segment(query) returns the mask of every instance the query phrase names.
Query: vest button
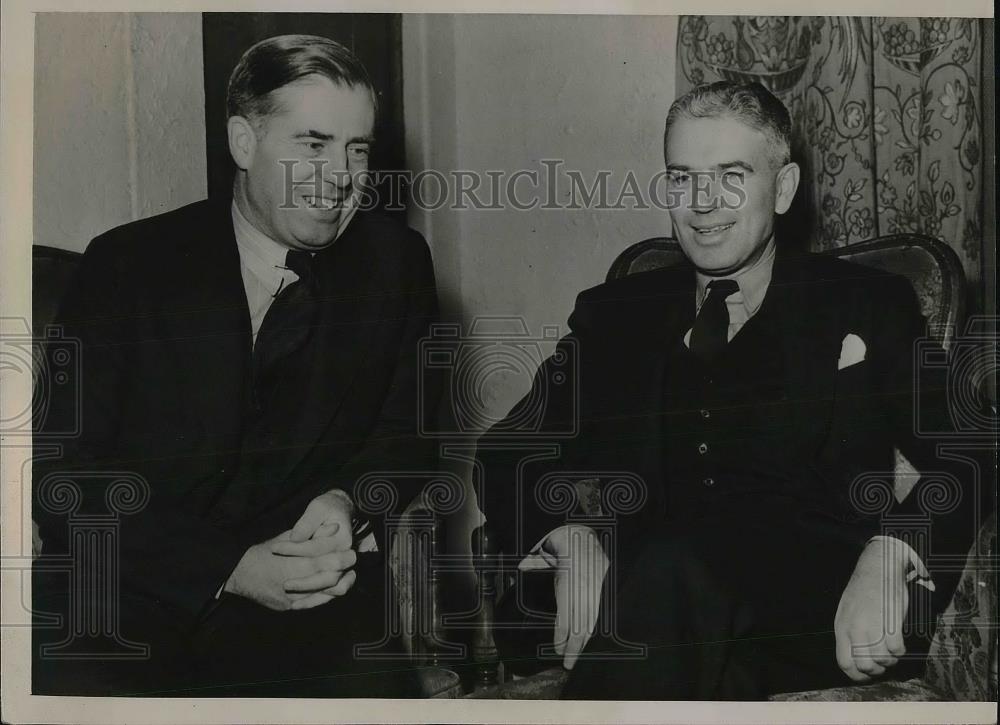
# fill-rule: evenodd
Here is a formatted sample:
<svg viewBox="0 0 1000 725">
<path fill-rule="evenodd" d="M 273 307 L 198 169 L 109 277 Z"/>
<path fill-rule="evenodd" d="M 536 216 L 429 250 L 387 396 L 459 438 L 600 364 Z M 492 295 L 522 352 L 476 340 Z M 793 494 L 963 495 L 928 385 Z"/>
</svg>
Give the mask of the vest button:
<svg viewBox="0 0 1000 725">
<path fill-rule="evenodd" d="M 711 487 L 715 485 L 715 480 L 711 477 L 707 477 L 702 480 L 703 485 L 707 487 Z"/>
<path fill-rule="evenodd" d="M 706 419 L 710 418 L 711 414 L 709 410 L 705 409 L 701 409 L 700 414 L 702 418 Z"/>
<path fill-rule="evenodd" d="M 704 455 L 708 452 L 709 448 L 707 444 L 706 443 L 702 443 L 698 446 L 698 450 L 699 454 Z"/>
</svg>

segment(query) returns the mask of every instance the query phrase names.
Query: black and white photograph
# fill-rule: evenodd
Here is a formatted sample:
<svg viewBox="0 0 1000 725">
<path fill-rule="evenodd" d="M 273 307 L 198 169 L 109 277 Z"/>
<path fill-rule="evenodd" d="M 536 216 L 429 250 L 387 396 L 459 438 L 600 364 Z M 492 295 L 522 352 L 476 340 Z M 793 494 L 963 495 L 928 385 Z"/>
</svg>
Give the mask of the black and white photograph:
<svg viewBox="0 0 1000 725">
<path fill-rule="evenodd" d="M 929 15 L 725 15 L 697 5 L 633 12 L 370 12 L 312 5 L 308 11 L 5 7 L 0 302 L 4 674 L 3 721 L 506 722 L 997 721 L 997 304 L 994 21 L 992 6 L 971 3 Z"/>
</svg>

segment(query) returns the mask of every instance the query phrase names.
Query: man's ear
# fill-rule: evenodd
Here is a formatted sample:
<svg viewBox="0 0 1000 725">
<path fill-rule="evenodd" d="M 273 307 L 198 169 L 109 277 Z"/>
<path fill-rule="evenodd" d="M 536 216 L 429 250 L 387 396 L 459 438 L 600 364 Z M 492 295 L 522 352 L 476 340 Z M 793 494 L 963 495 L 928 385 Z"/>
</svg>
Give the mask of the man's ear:
<svg viewBox="0 0 1000 725">
<path fill-rule="evenodd" d="M 776 186 L 775 209 L 775 214 L 783 214 L 790 208 L 800 181 L 800 167 L 794 162 L 787 163 L 778 171 L 775 181 Z"/>
<path fill-rule="evenodd" d="M 231 116 L 227 122 L 227 129 L 229 148 L 233 160 L 240 169 L 247 170 L 252 163 L 257 143 L 257 137 L 255 129 L 249 120 L 241 116 Z"/>
</svg>

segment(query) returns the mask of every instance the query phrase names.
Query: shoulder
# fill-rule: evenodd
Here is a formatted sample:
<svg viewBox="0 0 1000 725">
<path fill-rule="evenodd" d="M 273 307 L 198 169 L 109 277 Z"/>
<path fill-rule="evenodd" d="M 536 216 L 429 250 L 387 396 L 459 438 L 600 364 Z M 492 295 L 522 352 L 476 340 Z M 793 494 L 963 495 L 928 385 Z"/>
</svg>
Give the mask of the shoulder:
<svg viewBox="0 0 1000 725">
<path fill-rule="evenodd" d="M 225 221 L 223 204 L 202 200 L 165 213 L 142 219 L 113 228 L 93 239 L 85 250 L 85 257 L 107 264 L 160 264 L 175 251 L 192 241 L 195 230 L 204 230 L 221 220 Z"/>
<path fill-rule="evenodd" d="M 391 277 L 423 277 L 433 273 L 431 253 L 427 243 L 421 234 L 401 221 L 382 212 L 368 211 L 359 211 L 351 222 L 341 241 L 353 246 L 367 256 L 371 257 L 382 273 Z"/>
<path fill-rule="evenodd" d="M 910 280 L 905 276 L 880 268 L 851 261 L 825 254 L 807 254 L 799 258 L 805 277 L 822 295 L 824 299 L 842 306 L 852 304 L 883 309 L 887 306 L 893 308 L 915 302 L 915 294 Z"/>
<path fill-rule="evenodd" d="M 333 253 L 342 260 L 352 260 L 363 269 L 371 270 L 386 291 L 398 291 L 407 293 L 436 294 L 435 277 L 431 252 L 422 235 L 399 220 L 383 213 L 370 211 L 359 211 L 351 221 L 346 231 L 333 245 L 341 251 Z"/>
<path fill-rule="evenodd" d="M 658 269 L 639 272 L 607 281 L 582 291 L 580 297 L 588 301 L 640 300 L 660 297 L 686 287 L 689 280 L 693 279 L 693 269 L 687 263 Z"/>
<path fill-rule="evenodd" d="M 383 253 L 388 253 L 407 258 L 429 253 L 427 244 L 422 235 L 398 219 L 382 212 L 372 211 L 359 211 L 350 222 L 349 232 L 351 236 L 361 239 L 363 243 Z"/>
<path fill-rule="evenodd" d="M 692 303 L 695 286 L 694 269 L 687 264 L 642 272 L 607 281 L 585 290 L 578 295 L 571 325 L 574 329 L 585 324 L 611 332 L 620 331 L 627 334 L 636 326 L 647 331 L 655 319 L 669 310 Z"/>
<path fill-rule="evenodd" d="M 803 309 L 809 310 L 817 325 L 830 328 L 838 338 L 852 334 L 862 337 L 871 351 L 870 358 L 888 359 L 912 347 L 913 341 L 926 333 L 926 323 L 913 286 L 907 277 L 882 269 L 825 255 L 809 255 L 805 268 L 806 278 L 810 281 L 808 294 L 802 298 Z"/>
</svg>

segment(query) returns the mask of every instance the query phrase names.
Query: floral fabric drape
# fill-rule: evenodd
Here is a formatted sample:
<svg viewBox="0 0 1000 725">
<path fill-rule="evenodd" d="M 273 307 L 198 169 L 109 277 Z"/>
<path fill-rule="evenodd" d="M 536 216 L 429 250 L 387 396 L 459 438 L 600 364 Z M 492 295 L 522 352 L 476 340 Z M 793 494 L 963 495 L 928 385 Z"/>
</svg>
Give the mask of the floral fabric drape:
<svg viewBox="0 0 1000 725">
<path fill-rule="evenodd" d="M 805 237 L 799 241 L 813 250 L 847 245 L 876 236 L 900 232 L 922 233 L 945 241 L 957 251 L 971 284 L 979 282 L 983 222 L 981 29 L 978 20 L 959 18 L 896 18 L 685 16 L 680 21 L 678 52 L 678 95 L 699 84 L 721 79 L 761 82 L 782 99 L 792 113 L 795 134 L 793 156 L 804 166 L 794 233 Z"/>
</svg>

